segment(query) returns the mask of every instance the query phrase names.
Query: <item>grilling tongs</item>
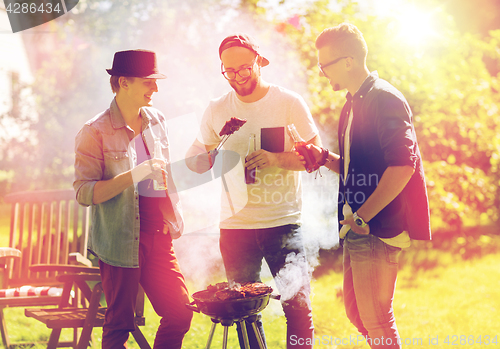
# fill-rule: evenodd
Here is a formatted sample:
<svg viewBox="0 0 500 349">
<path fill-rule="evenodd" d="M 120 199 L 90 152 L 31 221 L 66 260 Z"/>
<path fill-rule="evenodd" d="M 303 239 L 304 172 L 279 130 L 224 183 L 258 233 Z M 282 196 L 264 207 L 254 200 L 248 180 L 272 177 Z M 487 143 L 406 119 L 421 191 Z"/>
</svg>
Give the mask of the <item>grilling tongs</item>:
<svg viewBox="0 0 500 349">
<path fill-rule="evenodd" d="M 216 156 L 223 145 L 232 134 L 240 129 L 247 121 L 246 119 L 240 119 L 235 117 L 231 117 L 231 119 L 225 122 L 225 123 L 219 134 L 222 138 L 217 147 L 209 152 L 212 164 L 213 165 Z"/>
</svg>

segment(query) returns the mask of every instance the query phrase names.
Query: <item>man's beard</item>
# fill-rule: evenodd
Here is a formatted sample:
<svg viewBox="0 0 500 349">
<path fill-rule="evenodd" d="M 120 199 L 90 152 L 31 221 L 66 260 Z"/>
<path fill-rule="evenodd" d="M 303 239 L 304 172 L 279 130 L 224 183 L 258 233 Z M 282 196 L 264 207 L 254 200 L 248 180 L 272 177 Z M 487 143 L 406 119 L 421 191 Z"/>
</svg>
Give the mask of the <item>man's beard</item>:
<svg viewBox="0 0 500 349">
<path fill-rule="evenodd" d="M 241 97 L 247 96 L 253 93 L 257 86 L 257 79 L 250 79 L 250 85 L 247 87 L 242 86 L 245 85 L 248 81 L 244 84 L 240 85 L 235 81 L 236 82 L 230 82 L 231 87 L 233 88 L 238 95 L 243 96 Z"/>
<path fill-rule="evenodd" d="M 341 89 L 339 84 L 337 83 L 331 84 L 330 82 L 331 88 L 332 86 L 333 91 L 340 91 L 340 89 Z"/>
</svg>

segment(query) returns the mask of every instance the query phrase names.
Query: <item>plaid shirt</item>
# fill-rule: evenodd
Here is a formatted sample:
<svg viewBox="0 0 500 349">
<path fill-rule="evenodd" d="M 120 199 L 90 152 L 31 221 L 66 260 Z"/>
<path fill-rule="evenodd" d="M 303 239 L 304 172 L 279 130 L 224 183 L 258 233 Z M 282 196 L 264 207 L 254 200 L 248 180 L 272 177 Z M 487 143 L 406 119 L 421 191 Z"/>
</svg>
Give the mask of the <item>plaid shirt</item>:
<svg viewBox="0 0 500 349">
<path fill-rule="evenodd" d="M 110 179 L 137 166 L 137 155 L 133 139 L 134 133 L 126 124 L 114 99 L 108 109 L 87 122 L 77 135 L 75 141 L 75 180 L 73 185 L 76 193 L 77 200 L 82 206 L 92 206 L 92 222 L 91 231 L 88 242 L 88 248 L 104 262 L 111 265 L 121 267 L 139 267 L 140 218 L 139 213 L 139 194 L 137 184 L 132 185 L 113 198 L 100 204 L 94 205 L 93 200 L 94 187 L 98 181 Z M 145 106 L 141 109 L 142 123 L 142 131 L 141 135 L 148 149 L 153 150 L 154 136 L 161 139 L 163 156 L 167 160 L 168 182 L 168 194 L 173 207 L 173 216 L 165 224 L 162 232 L 170 234 L 172 238 L 178 238 L 182 233 L 183 226 L 182 211 L 171 174 L 169 148 L 165 118 L 158 110 Z"/>
</svg>

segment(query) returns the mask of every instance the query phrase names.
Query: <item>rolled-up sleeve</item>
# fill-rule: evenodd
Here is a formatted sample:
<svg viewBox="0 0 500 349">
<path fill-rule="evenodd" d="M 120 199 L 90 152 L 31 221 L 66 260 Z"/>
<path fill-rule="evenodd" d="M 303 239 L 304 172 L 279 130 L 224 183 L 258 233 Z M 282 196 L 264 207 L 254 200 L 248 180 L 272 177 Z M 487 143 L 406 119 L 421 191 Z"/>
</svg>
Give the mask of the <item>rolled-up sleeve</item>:
<svg viewBox="0 0 500 349">
<path fill-rule="evenodd" d="M 382 93 L 379 104 L 378 112 L 377 129 L 379 140 L 384 155 L 384 159 L 387 166 L 410 166 L 415 168 L 417 159 L 416 148 L 416 139 L 411 120 L 411 111 L 406 101 L 391 93 Z"/>
<path fill-rule="evenodd" d="M 93 196 L 95 183 L 103 178 L 104 161 L 101 137 L 97 131 L 89 125 L 85 125 L 79 132 L 75 139 L 75 180 L 73 185 L 78 203 L 84 206 L 89 206 L 93 204 Z"/>
</svg>

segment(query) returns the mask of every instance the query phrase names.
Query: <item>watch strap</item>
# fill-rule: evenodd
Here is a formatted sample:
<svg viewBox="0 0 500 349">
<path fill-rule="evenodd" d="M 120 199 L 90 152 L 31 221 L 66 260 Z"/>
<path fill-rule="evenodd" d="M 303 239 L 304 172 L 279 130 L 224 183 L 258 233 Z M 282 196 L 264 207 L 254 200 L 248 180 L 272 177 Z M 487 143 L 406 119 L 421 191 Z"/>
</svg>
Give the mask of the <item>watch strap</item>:
<svg viewBox="0 0 500 349">
<path fill-rule="evenodd" d="M 357 212 L 356 211 L 353 215 L 353 218 L 356 225 L 362 228 L 367 226 L 368 225 L 362 218 L 358 216 Z"/>
</svg>

